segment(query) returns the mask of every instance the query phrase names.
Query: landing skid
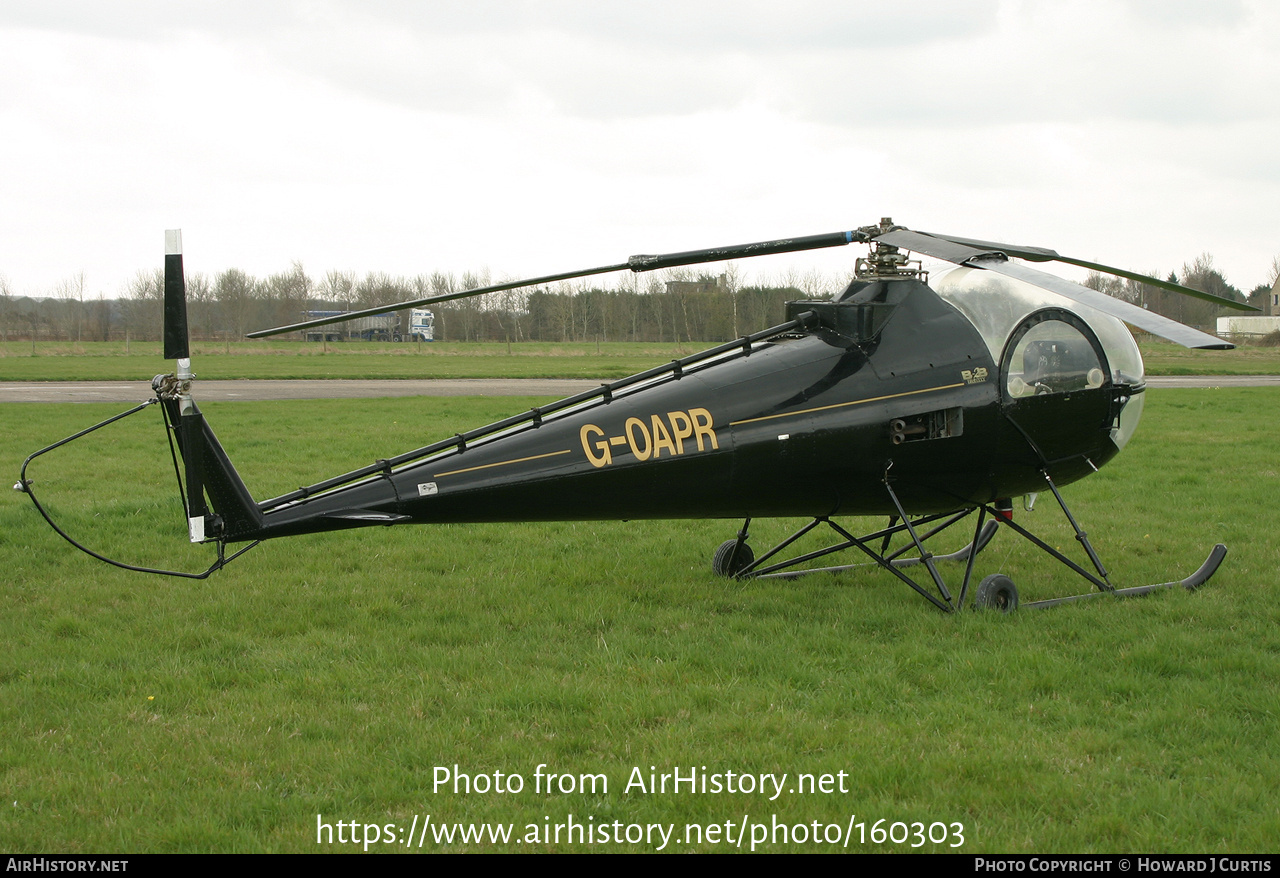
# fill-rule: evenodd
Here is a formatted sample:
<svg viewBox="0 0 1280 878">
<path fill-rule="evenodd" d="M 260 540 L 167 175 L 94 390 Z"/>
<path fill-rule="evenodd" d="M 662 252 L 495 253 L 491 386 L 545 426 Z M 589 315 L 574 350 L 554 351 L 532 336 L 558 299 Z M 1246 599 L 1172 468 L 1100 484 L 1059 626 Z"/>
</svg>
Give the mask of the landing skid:
<svg viewBox="0 0 1280 878">
<path fill-rule="evenodd" d="M 1144 595 L 1159 590 L 1182 586 L 1188 590 L 1195 590 L 1208 581 L 1215 573 L 1227 554 L 1226 546 L 1220 543 L 1215 545 L 1207 559 L 1195 573 L 1183 579 L 1154 585 L 1140 586 L 1113 590 L 1110 594 L 1117 597 L 1134 597 Z M 1030 602 L 1021 605 L 1025 608 L 1044 608 L 1066 603 L 1098 597 L 1107 593 L 1103 592 L 1093 592 L 1068 597 Z"/>
<path fill-rule="evenodd" d="M 977 554 L 987 547 L 1002 524 L 1091 583 L 1097 590 L 1089 593 L 1020 604 L 1025 608 L 1037 609 L 1103 596 L 1134 597 L 1178 586 L 1194 591 L 1210 579 L 1226 556 L 1226 547 L 1218 543 L 1200 569 L 1186 578 L 1165 583 L 1117 589 L 1110 584 L 1105 567 L 1046 472 L 1044 478 L 1092 564 L 1093 571 L 1084 568 L 1016 522 L 1007 507 L 984 503 L 962 511 L 911 518 L 906 514 L 887 477 L 884 485 L 899 514 L 891 517 L 885 528 L 857 537 L 828 517 L 817 517 L 757 559 L 748 543 L 751 518 L 745 521 L 736 538 L 725 542 L 716 551 L 712 566 L 718 574 L 739 579 L 793 579 L 817 573 L 833 573 L 875 565 L 887 571 L 944 612 L 954 612 L 967 604 Z M 995 574 L 983 578 L 975 590 L 974 603 L 977 608 L 1010 612 L 1020 606 L 1015 585 L 1007 575 Z M 978 513 L 969 544 L 952 553 L 936 555 L 927 550 L 926 543 L 974 514 Z M 794 543 L 825 524 L 841 538 L 831 545 L 780 561 L 772 561 Z M 856 547 L 871 560 L 860 563 L 820 567 L 801 567 L 809 562 Z M 941 562 L 966 563 L 957 596 L 953 597 L 936 565 Z M 888 551 L 893 538 L 906 532 L 911 539 L 893 552 Z M 906 570 L 922 565 L 928 576 L 911 576 Z"/>
</svg>

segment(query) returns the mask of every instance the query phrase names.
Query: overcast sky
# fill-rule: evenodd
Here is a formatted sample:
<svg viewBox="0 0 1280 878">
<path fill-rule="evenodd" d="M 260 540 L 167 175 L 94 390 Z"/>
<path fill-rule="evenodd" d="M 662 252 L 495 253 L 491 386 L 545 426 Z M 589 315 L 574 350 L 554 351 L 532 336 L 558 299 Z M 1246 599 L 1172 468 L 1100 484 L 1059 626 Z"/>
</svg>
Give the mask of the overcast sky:
<svg viewBox="0 0 1280 878">
<path fill-rule="evenodd" d="M 1054 248 L 1065 254 L 1164 275 L 1207 251 L 1227 280 L 1246 291 L 1266 280 L 1280 244 L 1280 5 L 1269 0 L 958 0 L 895 3 L 661 0 L 227 2 L 0 0 L 0 270 L 17 294 L 49 295 L 58 283 L 83 270 L 89 295 L 117 295 L 137 271 L 162 265 L 164 229 L 183 228 L 188 272 L 240 268 L 263 277 L 300 260 L 315 278 L 332 269 L 403 274 L 488 268 L 495 275 L 526 276 L 617 262 L 634 253 L 666 252 L 849 229 L 889 216 L 911 228 Z M 741 266 L 762 278 L 792 267 L 845 268 L 862 252 L 843 248 L 833 253 L 774 257 Z"/>
</svg>

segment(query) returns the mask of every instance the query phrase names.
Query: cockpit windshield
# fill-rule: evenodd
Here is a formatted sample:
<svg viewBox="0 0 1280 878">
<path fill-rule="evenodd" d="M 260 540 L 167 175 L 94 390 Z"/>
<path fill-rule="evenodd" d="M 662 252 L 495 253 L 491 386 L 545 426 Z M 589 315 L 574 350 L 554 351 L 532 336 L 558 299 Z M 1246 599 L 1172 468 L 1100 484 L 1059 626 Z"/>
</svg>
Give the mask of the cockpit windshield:
<svg viewBox="0 0 1280 878">
<path fill-rule="evenodd" d="M 1000 362 L 1006 344 L 1015 328 L 1030 314 L 1048 308 L 1064 309 L 1080 317 L 1098 337 L 1111 372 L 1112 383 L 1134 385 L 1143 383 L 1144 370 L 1140 353 L 1134 340 L 1122 321 L 1073 300 L 1025 282 L 992 272 L 961 267 L 935 276 L 930 285 L 947 301 L 963 313 L 977 328 L 996 363 Z"/>
<path fill-rule="evenodd" d="M 1014 341 L 1007 367 L 1005 397 L 1012 400 L 1028 396 L 1097 388 L 1107 383 L 1140 387 L 1144 384 L 1144 368 L 1138 346 L 1122 321 L 1083 304 L 1028 283 L 992 272 L 962 267 L 935 275 L 930 285 L 973 323 L 985 342 L 995 363 L 1002 364 L 1007 344 Z M 1113 441 L 1122 449 L 1135 429 L 1142 410 L 1143 397 L 1140 391 L 1128 400 L 1112 433 Z M 1064 311 L 1079 318 L 1096 337 L 1105 360 L 1099 358 L 1092 342 L 1070 320 L 1042 319 L 1023 332 L 1022 325 L 1031 315 L 1049 311 Z"/>
<path fill-rule="evenodd" d="M 1047 319 L 1034 325 L 1018 338 L 1011 353 L 1006 379 L 1006 392 L 1011 398 L 1069 392 L 1101 387 L 1106 379 L 1102 363 L 1092 344 L 1078 328 L 1063 320 Z"/>
</svg>

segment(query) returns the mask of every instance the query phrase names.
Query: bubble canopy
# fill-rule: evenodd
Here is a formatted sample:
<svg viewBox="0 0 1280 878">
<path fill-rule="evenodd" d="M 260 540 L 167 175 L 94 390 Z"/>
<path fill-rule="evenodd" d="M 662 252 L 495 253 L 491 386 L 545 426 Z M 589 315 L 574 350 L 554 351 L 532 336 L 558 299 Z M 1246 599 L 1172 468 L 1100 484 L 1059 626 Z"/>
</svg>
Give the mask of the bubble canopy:
<svg viewBox="0 0 1280 878">
<path fill-rule="evenodd" d="M 1058 294 L 1014 278 L 977 269 L 961 267 L 936 275 L 931 286 L 975 326 L 989 350 L 993 361 L 1001 365 L 1004 397 L 1009 401 L 1024 397 L 1102 388 L 1105 384 L 1129 386 L 1135 391 L 1124 405 L 1111 439 L 1122 450 L 1136 428 L 1143 406 L 1144 368 L 1138 347 L 1122 320 Z"/>
</svg>

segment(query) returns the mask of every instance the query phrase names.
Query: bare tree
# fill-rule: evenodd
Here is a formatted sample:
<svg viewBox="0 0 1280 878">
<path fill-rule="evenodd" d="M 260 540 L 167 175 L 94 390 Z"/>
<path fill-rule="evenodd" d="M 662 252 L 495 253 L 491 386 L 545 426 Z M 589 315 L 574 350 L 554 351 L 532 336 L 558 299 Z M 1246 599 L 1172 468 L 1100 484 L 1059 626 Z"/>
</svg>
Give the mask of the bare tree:
<svg viewBox="0 0 1280 878">
<path fill-rule="evenodd" d="M 628 328 L 629 339 L 633 341 L 638 340 L 640 312 L 639 297 L 641 292 L 639 274 L 628 271 L 619 275 L 616 286 L 623 319 Z"/>
<path fill-rule="evenodd" d="M 678 344 L 678 337 L 675 327 L 674 310 L 667 308 L 669 297 L 665 295 L 666 269 L 648 274 L 646 289 L 646 299 L 653 319 L 657 327 L 657 339 L 661 344 L 665 339 L 666 311 L 672 310 L 672 341 Z"/>
<path fill-rule="evenodd" d="M 384 273 L 374 272 L 367 275 L 356 287 L 357 302 L 363 308 L 390 305 L 409 300 L 412 296 L 412 284 L 401 277 L 394 277 Z"/>
<path fill-rule="evenodd" d="M 795 285 L 801 291 L 806 299 L 829 298 L 832 294 L 832 281 L 816 269 L 810 269 L 799 276 Z"/>
<path fill-rule="evenodd" d="M 471 296 L 457 301 L 457 308 L 462 319 L 463 340 L 468 341 L 480 340 L 482 336 L 481 311 L 488 306 L 488 302 L 480 302 L 481 297 Z M 478 288 L 490 285 L 489 269 L 485 268 L 478 272 L 465 272 L 460 279 L 460 289 L 465 290 Z"/>
<path fill-rule="evenodd" d="M 413 296 L 413 284 L 404 278 L 376 272 L 367 275 L 356 287 L 357 304 L 362 308 L 366 308 L 396 304 L 410 300 Z M 391 338 L 396 329 L 393 327 L 370 334 L 370 338 Z M 399 311 L 398 316 L 401 326 L 408 326 L 408 317 L 405 311 Z"/>
<path fill-rule="evenodd" d="M 6 344 L 9 325 L 15 315 L 11 288 L 7 276 L 0 274 L 0 337 Z"/>
<path fill-rule="evenodd" d="M 258 283 L 253 277 L 238 269 L 226 269 L 218 275 L 214 284 L 214 292 L 232 334 L 241 339 L 246 332 L 256 306 Z"/>
<path fill-rule="evenodd" d="M 272 319 L 280 323 L 290 323 L 302 319 L 308 309 L 308 303 L 312 290 L 312 281 L 305 271 L 301 262 L 295 260 L 288 271 L 269 276 L 262 285 L 262 296 L 270 302 L 270 306 L 273 310 Z"/>
<path fill-rule="evenodd" d="M 1192 262 L 1184 264 L 1181 274 L 1181 285 L 1225 298 L 1243 300 L 1244 296 L 1238 289 L 1228 283 L 1219 271 L 1214 267 L 1212 255 L 1204 252 Z M 1186 296 L 1177 296 L 1176 314 L 1166 312 L 1166 316 L 1170 316 L 1184 323 L 1201 326 L 1211 324 L 1222 309 L 1213 303 L 1192 299 Z"/>
<path fill-rule="evenodd" d="M 213 287 L 206 275 L 198 272 L 185 277 L 187 303 L 191 313 L 189 330 L 197 337 L 207 339 L 212 337 L 216 300 Z"/>
<path fill-rule="evenodd" d="M 342 305 L 346 309 L 350 309 L 356 298 L 356 274 L 351 271 L 330 270 L 320 284 L 318 291 L 320 297 L 329 302 Z"/>
<path fill-rule="evenodd" d="M 126 333 L 135 338 L 153 340 L 160 339 L 162 320 L 164 281 L 163 269 L 139 272 L 126 288 L 125 300 L 121 303 L 126 325 Z"/>
<path fill-rule="evenodd" d="M 109 341 L 113 322 L 112 317 L 113 303 L 105 298 L 101 291 L 92 303 L 87 317 L 93 333 L 99 341 Z"/>
<path fill-rule="evenodd" d="M 445 295 L 455 292 L 459 289 L 455 278 L 452 273 L 436 271 L 430 275 L 430 295 L 435 296 Z M 435 339 L 441 341 L 447 340 L 446 314 L 448 306 L 437 310 L 435 325 Z"/>
<path fill-rule="evenodd" d="M 500 331 L 504 334 L 507 346 L 507 352 L 510 356 L 512 342 L 522 341 L 522 317 L 525 313 L 528 291 L 522 287 L 498 292 L 485 298 L 493 298 L 491 314 L 495 317 Z M 505 277 L 502 282 L 513 280 L 513 278 Z"/>
<path fill-rule="evenodd" d="M 739 303 L 739 293 L 742 287 L 742 270 L 738 263 L 731 261 L 725 264 L 724 271 L 721 276 L 723 289 L 730 296 L 732 307 L 732 334 L 735 339 L 743 334 L 740 330 Z"/>
<path fill-rule="evenodd" d="M 1119 298 L 1124 289 L 1120 278 L 1097 271 L 1091 270 L 1082 285 L 1090 289 Z"/>
<path fill-rule="evenodd" d="M 57 308 L 56 319 L 68 341 L 72 340 L 81 341 L 85 279 L 84 271 L 82 271 L 62 281 L 55 287 L 54 296 L 58 303 Z"/>
</svg>

